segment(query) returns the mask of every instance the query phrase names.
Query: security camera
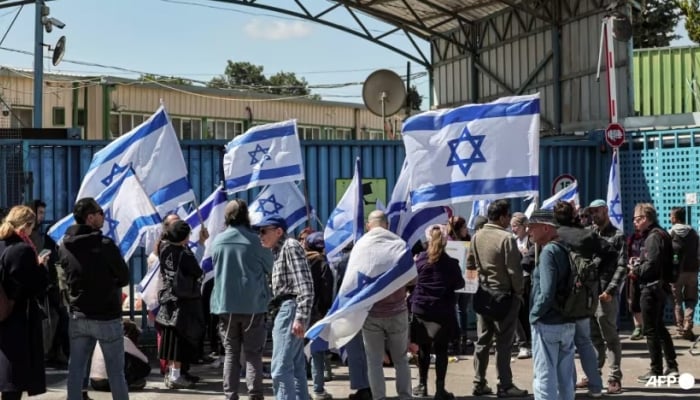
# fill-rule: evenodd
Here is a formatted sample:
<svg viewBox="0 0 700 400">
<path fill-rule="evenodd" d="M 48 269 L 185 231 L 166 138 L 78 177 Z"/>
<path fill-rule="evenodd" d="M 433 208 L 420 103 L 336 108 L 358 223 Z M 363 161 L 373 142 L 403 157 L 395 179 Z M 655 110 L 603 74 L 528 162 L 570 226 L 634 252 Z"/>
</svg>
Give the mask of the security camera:
<svg viewBox="0 0 700 400">
<path fill-rule="evenodd" d="M 10 114 L 10 108 L 5 104 L 3 104 L 2 107 L 2 116 L 5 117 L 9 116 Z"/>
<path fill-rule="evenodd" d="M 56 18 L 52 17 L 50 17 L 49 20 L 51 23 L 51 24 L 56 26 L 57 28 L 62 29 L 65 27 L 65 23 Z"/>
</svg>

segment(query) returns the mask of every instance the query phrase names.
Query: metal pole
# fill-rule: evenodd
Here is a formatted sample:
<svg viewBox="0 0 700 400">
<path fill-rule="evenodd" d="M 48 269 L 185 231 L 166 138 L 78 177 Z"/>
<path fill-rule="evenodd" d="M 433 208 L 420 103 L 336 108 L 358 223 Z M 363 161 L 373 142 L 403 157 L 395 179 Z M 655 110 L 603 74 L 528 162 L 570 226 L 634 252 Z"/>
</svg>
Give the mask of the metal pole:
<svg viewBox="0 0 700 400">
<path fill-rule="evenodd" d="M 34 62 L 34 102 L 33 127 L 38 129 L 42 128 L 43 111 L 43 41 L 44 27 L 42 21 L 42 10 L 44 6 L 44 0 L 36 0 L 35 5 L 35 39 Z"/>
</svg>

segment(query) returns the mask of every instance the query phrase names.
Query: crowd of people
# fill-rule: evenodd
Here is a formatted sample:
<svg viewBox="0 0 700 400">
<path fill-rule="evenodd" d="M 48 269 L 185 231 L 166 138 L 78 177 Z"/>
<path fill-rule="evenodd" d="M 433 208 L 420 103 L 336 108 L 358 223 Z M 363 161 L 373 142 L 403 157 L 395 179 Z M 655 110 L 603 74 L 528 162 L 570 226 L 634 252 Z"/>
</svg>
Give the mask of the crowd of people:
<svg viewBox="0 0 700 400">
<path fill-rule="evenodd" d="M 239 381 L 244 376 L 249 399 L 263 400 L 263 379 L 270 376 L 275 397 L 280 400 L 331 400 L 324 383 L 332 377 L 327 351 L 311 351 L 307 361 L 305 332 L 330 311 L 348 269 L 359 262 L 369 265 L 386 262 L 386 257 L 372 257 L 390 248 L 411 249 L 417 277 L 373 304 L 357 334 L 345 345 L 352 400 L 386 399 L 385 366 L 392 365 L 396 372 L 395 387 L 400 400 L 431 396 L 436 400 L 454 399 L 445 384 L 450 354 L 466 354 L 473 345 L 473 396 L 524 397 L 529 391 L 516 386 L 511 369 L 512 358 L 532 359 L 534 374 L 532 389 L 536 399 L 573 399 L 576 389 L 586 389 L 592 398 L 623 392 L 622 354 L 618 325 L 619 301 L 626 301 L 635 323 L 632 340 L 646 339 L 651 362 L 648 373 L 636 379 L 644 383 L 652 376 L 679 376 L 679 370 L 672 338 L 694 340 L 693 322 L 698 290 L 698 233 L 685 222 L 685 208 L 674 208 L 670 214 L 671 230 L 663 230 L 654 206 L 643 202 L 634 207 L 633 223 L 635 231 L 628 240 L 611 222 L 605 200 L 596 200 L 580 210 L 566 201 L 557 203 L 552 210 L 536 210 L 529 216 L 511 212 L 508 200 L 492 201 L 485 217 L 477 217 L 471 235 L 464 218 L 456 216 L 427 228 L 421 244 L 411 245 L 389 230 L 386 213 L 376 210 L 368 215 L 365 234 L 332 265 L 326 260 L 323 234 L 306 229 L 296 238 L 288 235 L 286 219 L 271 214 L 252 225 L 246 203 L 238 198 L 225 205 L 224 229 L 211 243 L 213 277 L 205 287 L 201 264 L 208 233 L 205 228 L 193 239 L 190 226 L 173 213 L 164 219 L 160 238 L 149 257 L 151 268 L 160 267 L 159 307 L 151 313 L 158 334 L 158 358 L 166 387 L 174 390 L 195 388 L 200 378 L 191 374 L 191 365 L 207 358 L 202 347 L 206 336 L 223 361 L 222 388 L 225 399 L 239 399 Z M 88 389 L 111 391 L 113 399 L 128 399 L 130 391 L 143 389 L 150 372 L 150 362 L 138 344 L 141 331 L 133 322 L 122 320 L 123 287 L 129 284 L 129 270 L 114 242 L 102 234 L 105 214 L 94 198 L 78 199 L 73 210 L 74 221 L 59 246 L 39 230 L 47 206 L 40 201 L 10 209 L 0 225 L 0 385 L 3 400 L 11 400 L 46 392 L 45 366 L 67 363 L 67 400 L 89 400 Z M 471 242 L 464 266 L 448 255 L 446 248 L 449 240 Z M 671 335 L 664 324 L 664 308 L 669 297 L 673 301 L 676 331 Z M 493 353 L 499 382 L 493 389 L 486 380 L 486 370 Z M 269 332 L 273 344 L 269 374 L 262 363 Z M 478 288 L 474 296 L 463 291 L 466 279 L 477 275 Z M 412 380 L 407 352 L 415 353 L 419 380 Z M 469 308 L 476 312 L 476 339 L 469 337 Z M 585 376 L 575 382 L 574 352 L 578 353 Z M 428 374 L 434 361 L 435 393 L 429 393 Z M 189 248 L 192 241 L 199 242 L 195 252 Z"/>
</svg>

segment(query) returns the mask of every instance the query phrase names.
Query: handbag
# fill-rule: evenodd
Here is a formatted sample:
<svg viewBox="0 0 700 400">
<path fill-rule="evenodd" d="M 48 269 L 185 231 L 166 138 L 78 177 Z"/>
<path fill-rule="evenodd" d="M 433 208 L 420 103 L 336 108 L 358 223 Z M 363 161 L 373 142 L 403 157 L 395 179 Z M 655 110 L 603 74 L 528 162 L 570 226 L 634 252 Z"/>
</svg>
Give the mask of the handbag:
<svg viewBox="0 0 700 400">
<path fill-rule="evenodd" d="M 473 299 L 473 309 L 478 314 L 489 317 L 496 321 L 502 321 L 508 314 L 513 304 L 513 298 L 512 294 L 494 289 L 488 286 L 482 278 L 484 274 L 480 274 L 478 287 Z M 476 236 L 472 240 L 472 248 L 474 252 L 478 268 L 481 269 L 482 265 L 479 259 L 475 244 Z"/>
<path fill-rule="evenodd" d="M 182 250 L 178 258 L 176 273 L 172 285 L 173 285 L 172 290 L 173 295 L 179 299 L 193 299 L 201 297 L 201 290 L 198 279 L 192 276 L 190 276 L 184 273 L 181 267 L 182 258 L 185 251 Z"/>
</svg>

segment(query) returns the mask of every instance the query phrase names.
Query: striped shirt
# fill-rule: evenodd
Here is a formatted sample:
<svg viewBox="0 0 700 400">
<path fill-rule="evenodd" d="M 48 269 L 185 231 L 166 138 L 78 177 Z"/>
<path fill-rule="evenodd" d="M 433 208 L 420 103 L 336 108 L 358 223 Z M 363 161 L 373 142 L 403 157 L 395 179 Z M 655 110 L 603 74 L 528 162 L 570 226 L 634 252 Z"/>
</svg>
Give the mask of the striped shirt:
<svg viewBox="0 0 700 400">
<path fill-rule="evenodd" d="M 274 297 L 291 294 L 296 296 L 296 302 L 297 306 L 295 320 L 308 324 L 313 303 L 314 293 L 312 276 L 307 261 L 305 251 L 299 242 L 292 238 L 283 237 L 273 250 L 274 263 L 272 273 L 272 291 Z"/>
</svg>

